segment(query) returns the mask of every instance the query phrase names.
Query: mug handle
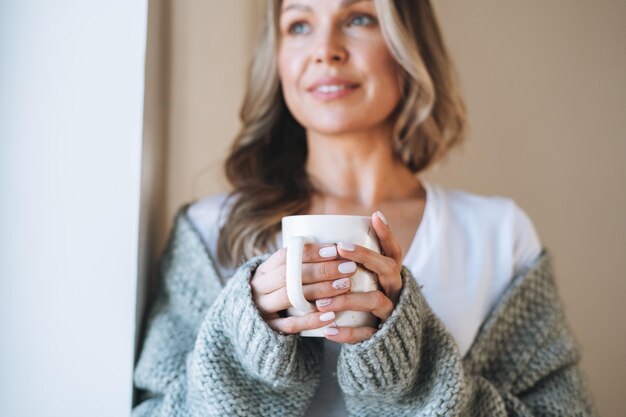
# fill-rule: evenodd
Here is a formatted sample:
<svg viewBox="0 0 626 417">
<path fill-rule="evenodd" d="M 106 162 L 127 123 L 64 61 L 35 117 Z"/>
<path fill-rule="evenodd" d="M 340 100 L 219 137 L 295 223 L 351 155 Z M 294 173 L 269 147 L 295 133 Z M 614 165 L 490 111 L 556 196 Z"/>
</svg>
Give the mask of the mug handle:
<svg viewBox="0 0 626 417">
<path fill-rule="evenodd" d="M 287 247 L 286 270 L 286 286 L 288 298 L 291 304 L 298 310 L 304 313 L 308 313 L 316 311 L 315 306 L 304 298 L 302 287 L 302 274 L 301 276 L 302 267 L 303 247 L 305 243 L 313 243 L 312 240 L 302 236 L 295 236 L 290 239 Z"/>
</svg>

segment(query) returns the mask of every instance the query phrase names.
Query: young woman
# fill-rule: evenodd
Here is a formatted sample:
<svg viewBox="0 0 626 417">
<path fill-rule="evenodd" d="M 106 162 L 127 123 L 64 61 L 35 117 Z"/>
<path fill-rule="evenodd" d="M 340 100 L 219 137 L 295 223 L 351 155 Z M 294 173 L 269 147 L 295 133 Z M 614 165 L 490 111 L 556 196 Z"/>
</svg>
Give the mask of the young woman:
<svg viewBox="0 0 626 417">
<path fill-rule="evenodd" d="M 418 176 L 463 140 L 466 124 L 464 104 L 430 3 L 425 0 L 269 0 L 265 29 L 252 63 L 248 88 L 241 114 L 243 125 L 226 162 L 226 173 L 234 191 L 187 204 L 178 213 L 168 247 L 159 264 L 161 295 L 153 310 L 135 374 L 135 384 L 143 393 L 134 416 L 239 416 L 588 415 L 594 413 L 579 367 L 579 349 L 565 321 L 552 274 L 551 260 L 526 213 L 511 198 L 481 196 L 432 184 Z M 283 312 L 290 306 L 284 286 L 285 250 L 280 248 L 281 217 L 294 214 L 337 214 L 370 215 L 384 254 L 342 241 L 306 245 L 302 267 L 305 297 L 317 304 L 317 311 L 301 317 L 287 317 Z M 327 328 L 325 339 L 299 337 L 299 331 L 326 326 L 340 310 L 369 311 L 380 319 L 378 328 Z M 378 275 L 382 290 L 365 293 L 350 293 L 350 278 L 358 263 Z"/>
</svg>

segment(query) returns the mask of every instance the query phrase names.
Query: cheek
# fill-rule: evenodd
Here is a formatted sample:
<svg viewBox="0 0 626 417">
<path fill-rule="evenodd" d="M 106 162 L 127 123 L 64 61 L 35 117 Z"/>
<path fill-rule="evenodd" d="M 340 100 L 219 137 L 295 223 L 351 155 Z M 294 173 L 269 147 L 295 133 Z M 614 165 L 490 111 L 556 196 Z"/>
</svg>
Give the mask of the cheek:
<svg viewBox="0 0 626 417">
<path fill-rule="evenodd" d="M 297 51 L 288 50 L 279 52 L 278 61 L 278 72 L 285 95 L 295 93 L 298 87 L 302 67 L 301 58 L 297 52 Z"/>
<path fill-rule="evenodd" d="M 401 94 L 401 87 L 398 75 L 398 65 L 397 63 L 386 47 L 380 47 L 370 56 L 369 63 L 373 75 L 376 74 L 376 94 L 382 94 L 391 98 L 396 97 L 399 99 Z"/>
<path fill-rule="evenodd" d="M 368 93 L 369 97 L 371 119 L 380 121 L 387 120 L 400 103 L 402 99 L 401 87 L 399 82 L 396 61 L 391 57 L 388 58 L 378 55 L 379 59 L 371 64 L 371 72 L 373 79 L 372 87 Z"/>
<path fill-rule="evenodd" d="M 305 98 L 303 89 L 306 87 L 302 85 L 302 77 L 305 67 L 306 58 L 301 51 L 289 49 L 279 53 L 278 60 L 278 71 L 284 100 L 289 111 L 298 122 L 303 125 L 307 125 L 306 116 L 308 112 L 304 103 Z"/>
</svg>

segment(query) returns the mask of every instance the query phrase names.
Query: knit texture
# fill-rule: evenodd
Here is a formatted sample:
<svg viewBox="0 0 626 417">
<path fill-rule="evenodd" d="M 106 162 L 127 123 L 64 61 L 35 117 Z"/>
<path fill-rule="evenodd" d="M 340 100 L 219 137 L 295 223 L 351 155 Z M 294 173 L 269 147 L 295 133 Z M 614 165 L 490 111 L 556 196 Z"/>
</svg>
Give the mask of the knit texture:
<svg viewBox="0 0 626 417">
<path fill-rule="evenodd" d="M 566 322 L 554 280 L 550 254 L 545 248 L 536 264 L 523 274 L 514 277 L 498 304 L 485 321 L 467 355 L 461 358 L 455 341 L 431 310 L 407 267 L 402 268 L 403 290 L 394 312 L 372 338 L 360 343 L 343 345 L 338 361 L 338 377 L 350 416 L 585 416 L 596 414 L 585 381 L 579 369 L 579 348 Z M 249 282 L 255 270 L 269 255 L 258 256 L 241 265 L 223 288 L 203 243 L 187 217 L 185 205 L 178 213 L 167 247 L 158 264 L 160 295 L 149 317 L 147 332 L 134 374 L 134 381 L 141 394 L 132 416 L 303 416 L 320 381 L 323 343 L 321 339 L 278 334 L 262 319 L 253 301 Z"/>
</svg>

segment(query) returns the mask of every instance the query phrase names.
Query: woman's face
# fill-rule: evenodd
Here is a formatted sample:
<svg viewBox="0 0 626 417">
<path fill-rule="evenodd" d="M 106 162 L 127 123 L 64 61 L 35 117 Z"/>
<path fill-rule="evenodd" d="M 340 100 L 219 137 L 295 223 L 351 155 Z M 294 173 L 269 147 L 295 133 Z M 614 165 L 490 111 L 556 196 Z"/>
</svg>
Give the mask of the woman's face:
<svg viewBox="0 0 626 417">
<path fill-rule="evenodd" d="M 282 88 L 287 106 L 297 121 L 307 129 L 327 134 L 339 134 L 368 129 L 386 122 L 400 101 L 401 93 L 397 73 L 397 65 L 386 45 L 378 23 L 375 7 L 372 0 L 283 0 L 280 15 L 278 65 Z"/>
</svg>

